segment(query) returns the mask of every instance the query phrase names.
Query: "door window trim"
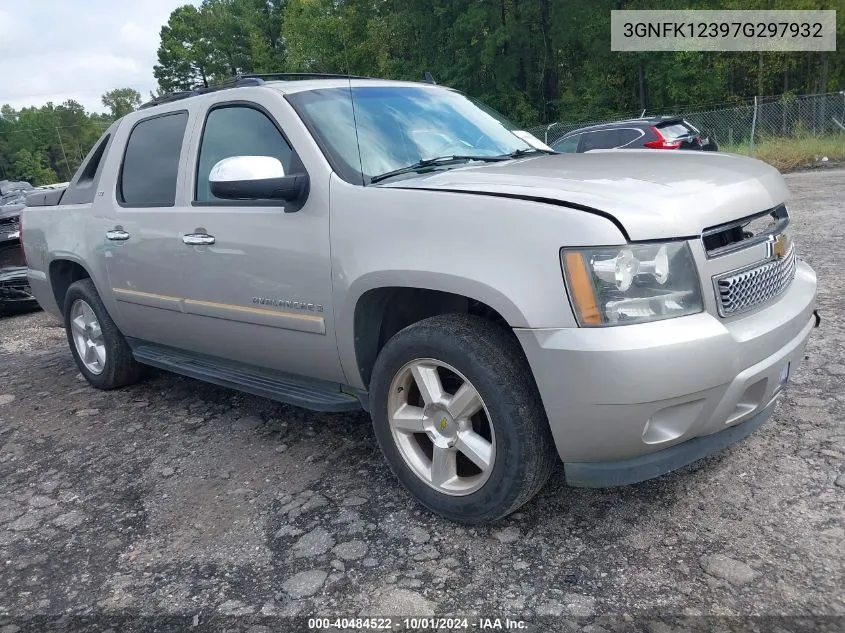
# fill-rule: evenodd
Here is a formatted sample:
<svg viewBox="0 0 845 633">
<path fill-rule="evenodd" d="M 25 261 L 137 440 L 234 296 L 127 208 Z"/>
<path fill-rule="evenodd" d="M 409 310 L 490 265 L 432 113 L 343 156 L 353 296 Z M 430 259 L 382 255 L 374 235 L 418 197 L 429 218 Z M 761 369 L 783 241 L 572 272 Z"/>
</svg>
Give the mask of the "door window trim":
<svg viewBox="0 0 845 633">
<path fill-rule="evenodd" d="M 179 195 L 179 171 L 185 150 L 185 143 L 190 122 L 191 116 L 189 110 L 185 109 L 179 109 L 161 113 L 140 119 L 133 124 L 126 138 L 116 181 L 115 194 L 115 199 L 118 205 L 122 208 L 171 208 L 176 206 L 176 200 Z M 180 148 L 177 170 L 176 188 L 174 194 L 174 201 L 168 204 L 150 203 L 127 203 L 123 201 L 123 193 L 122 188 L 124 167 L 127 153 L 132 136 L 136 128 L 142 123 L 155 119 L 178 114 L 187 114 L 187 118 Z"/>
<path fill-rule="evenodd" d="M 192 207 L 274 207 L 283 209 L 287 201 L 283 200 L 216 200 L 200 201 L 196 199 L 199 176 L 200 159 L 204 136 L 210 114 L 215 110 L 230 107 L 246 107 L 262 113 L 276 129 L 291 149 L 291 166 L 297 165 L 297 173 L 305 173 L 309 175 L 306 168 L 299 158 L 294 146 L 275 118 L 266 107 L 253 101 L 241 100 L 232 100 L 213 103 L 205 112 L 202 125 L 196 147 L 196 151 L 194 159 L 193 179 L 190 196 Z"/>
<path fill-rule="evenodd" d="M 624 148 L 642 139 L 645 135 L 645 131 L 640 128 L 634 127 L 621 127 L 616 129 L 620 131 L 628 130 L 637 132 L 638 136 L 628 142 L 621 145 L 615 147 L 614 149 Z"/>
<path fill-rule="evenodd" d="M 602 149 L 622 149 L 642 139 L 646 134 L 646 132 L 640 128 L 627 126 L 629 127 L 608 127 L 585 131 L 577 134 L 580 138 L 577 153 L 586 153 L 583 150 L 583 139 L 590 134 L 609 131 L 616 132 L 626 131 L 628 130 L 637 132 L 638 136 L 624 144 L 620 145 L 615 145 L 609 148 L 599 148 Z"/>
<path fill-rule="evenodd" d="M 579 132 L 572 134 L 567 134 L 563 136 L 553 143 L 552 145 L 555 145 L 569 139 L 577 138 L 577 141 L 574 152 L 564 152 L 556 149 L 554 150 L 560 153 L 579 153 L 579 149 L 581 145 L 581 141 L 584 134 L 584 132 Z"/>
<path fill-rule="evenodd" d="M 586 131 L 581 133 L 582 138 L 579 144 L 579 153 L 585 153 L 589 151 L 612 149 L 617 149 L 622 146 L 613 145 L 609 147 L 602 147 L 592 148 L 588 150 L 581 151 L 584 145 L 584 140 L 588 138 L 592 134 L 600 134 L 606 132 L 616 133 L 621 128 L 614 127 L 610 127 L 600 128 Z"/>
</svg>

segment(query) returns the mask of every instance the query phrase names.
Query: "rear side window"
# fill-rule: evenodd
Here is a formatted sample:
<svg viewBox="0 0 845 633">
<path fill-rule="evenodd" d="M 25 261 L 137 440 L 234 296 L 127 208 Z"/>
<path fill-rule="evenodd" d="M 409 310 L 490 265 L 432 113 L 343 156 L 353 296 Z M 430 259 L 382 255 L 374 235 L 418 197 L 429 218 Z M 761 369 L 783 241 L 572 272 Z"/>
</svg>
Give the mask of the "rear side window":
<svg viewBox="0 0 845 633">
<path fill-rule="evenodd" d="M 201 143 L 198 163 L 196 187 L 196 200 L 202 202 L 221 200 L 211 193 L 209 182 L 209 174 L 214 165 L 221 160 L 235 156 L 268 156 L 276 158 L 282 163 L 286 173 L 290 173 L 291 148 L 274 123 L 262 112 L 252 107 L 241 105 L 234 105 L 214 108 L 208 114 Z"/>
<path fill-rule="evenodd" d="M 120 201 L 128 206 L 173 206 L 175 202 L 177 178 L 182 144 L 189 115 L 185 111 L 144 120 L 138 123 L 130 134 L 125 153 L 118 186 Z"/>
<path fill-rule="evenodd" d="M 110 134 L 106 134 L 97 146 L 95 150 L 91 155 L 88 161 L 84 167 L 79 177 L 78 182 L 87 182 L 93 180 L 100 164 L 106 148 L 110 139 Z"/>
<path fill-rule="evenodd" d="M 617 130 L 618 136 L 617 140 L 618 144 L 617 147 L 626 146 L 644 135 L 641 131 L 631 128 L 626 128 Z"/>
<path fill-rule="evenodd" d="M 593 132 L 585 133 L 584 138 L 582 151 L 584 152 L 595 149 L 608 149 L 618 147 L 618 132 L 614 129 L 609 130 L 602 130 Z"/>
</svg>

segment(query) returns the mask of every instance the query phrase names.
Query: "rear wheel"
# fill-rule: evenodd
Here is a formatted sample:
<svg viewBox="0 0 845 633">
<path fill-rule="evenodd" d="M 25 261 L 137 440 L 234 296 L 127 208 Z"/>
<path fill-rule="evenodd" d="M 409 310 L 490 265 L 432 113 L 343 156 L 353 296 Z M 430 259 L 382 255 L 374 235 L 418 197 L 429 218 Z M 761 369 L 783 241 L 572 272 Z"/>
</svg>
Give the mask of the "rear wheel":
<svg viewBox="0 0 845 633">
<path fill-rule="evenodd" d="M 474 523 L 488 522 L 510 514 L 533 497 L 546 482 L 557 459 L 546 416 L 527 361 L 514 337 L 504 328 L 477 317 L 455 314 L 432 317 L 407 327 L 389 340 L 377 359 L 371 383 L 371 405 L 375 433 L 392 471 L 415 498 L 434 512 L 457 522 Z"/>
<path fill-rule="evenodd" d="M 135 383 L 143 377 L 145 367 L 136 362 L 126 341 L 109 315 L 90 279 L 83 279 L 72 284 L 66 293 L 64 307 L 65 327 L 71 351 L 75 361 L 81 372 L 92 386 L 105 390 L 113 389 Z"/>
</svg>

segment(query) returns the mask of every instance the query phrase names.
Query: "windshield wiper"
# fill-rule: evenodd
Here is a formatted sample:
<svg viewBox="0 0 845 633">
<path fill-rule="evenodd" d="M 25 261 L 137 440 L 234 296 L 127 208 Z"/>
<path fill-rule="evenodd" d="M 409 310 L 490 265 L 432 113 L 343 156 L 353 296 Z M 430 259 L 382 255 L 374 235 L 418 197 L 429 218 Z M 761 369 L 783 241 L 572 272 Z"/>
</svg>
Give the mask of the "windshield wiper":
<svg viewBox="0 0 845 633">
<path fill-rule="evenodd" d="M 370 180 L 370 185 L 394 176 L 416 172 L 430 167 L 464 163 L 474 160 L 486 162 L 497 162 L 510 159 L 508 155 L 500 156 L 456 155 L 445 156 L 423 159 L 413 164 L 374 176 Z"/>
<path fill-rule="evenodd" d="M 500 157 L 507 159 L 508 158 L 519 158 L 528 155 L 536 153 L 551 154 L 557 154 L 558 152 L 546 150 L 539 148 L 531 147 L 516 150 L 508 154 L 505 154 Z"/>
</svg>

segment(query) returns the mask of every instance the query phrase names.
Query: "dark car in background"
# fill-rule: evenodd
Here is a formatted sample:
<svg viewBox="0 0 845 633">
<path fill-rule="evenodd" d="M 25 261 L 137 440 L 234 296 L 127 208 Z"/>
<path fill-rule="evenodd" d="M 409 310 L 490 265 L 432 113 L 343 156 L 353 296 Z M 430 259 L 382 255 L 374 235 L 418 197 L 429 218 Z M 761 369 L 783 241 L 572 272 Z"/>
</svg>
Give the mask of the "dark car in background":
<svg viewBox="0 0 845 633">
<path fill-rule="evenodd" d="M 27 183 L 9 183 L 9 181 L 1 181 L 0 186 L 5 185 L 5 193 L 0 192 L 0 315 L 30 311 L 39 308 L 37 302 L 31 294 L 26 275 L 27 270 L 20 239 L 20 215 L 26 205 L 27 195 L 37 191 Z M 17 186 L 13 189 L 10 185 Z"/>
<path fill-rule="evenodd" d="M 580 128 L 569 132 L 551 144 L 552 148 L 559 152 L 571 153 L 602 149 L 677 149 L 714 151 L 718 149 L 714 138 L 710 135 L 703 134 L 689 122 L 679 117 L 650 117 L 606 123 Z"/>
</svg>

